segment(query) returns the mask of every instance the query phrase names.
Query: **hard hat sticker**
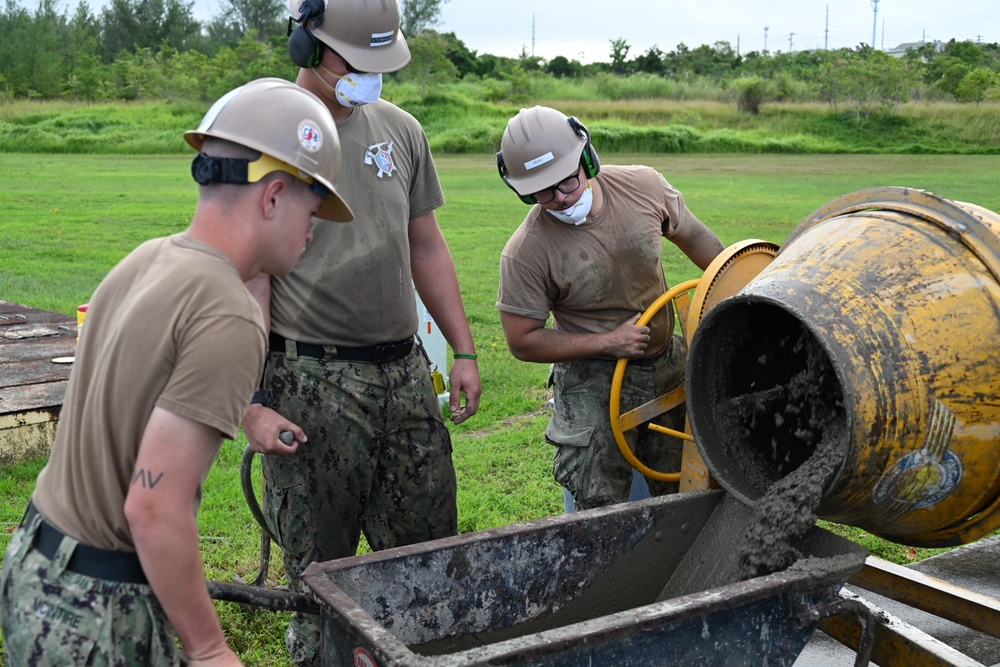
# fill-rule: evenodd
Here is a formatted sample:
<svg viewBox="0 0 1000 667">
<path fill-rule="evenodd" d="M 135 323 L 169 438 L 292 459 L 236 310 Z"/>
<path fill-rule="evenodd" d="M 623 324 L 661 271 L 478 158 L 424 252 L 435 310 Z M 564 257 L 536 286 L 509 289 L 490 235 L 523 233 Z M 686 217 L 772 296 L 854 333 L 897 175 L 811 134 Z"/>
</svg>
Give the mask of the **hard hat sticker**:
<svg viewBox="0 0 1000 667">
<path fill-rule="evenodd" d="M 377 47 L 391 45 L 393 39 L 394 31 L 389 31 L 391 32 L 375 33 L 371 34 L 370 47 Z"/>
<path fill-rule="evenodd" d="M 311 152 L 317 152 L 322 147 L 323 141 L 323 136 L 316 123 L 310 120 L 304 120 L 299 124 L 298 131 L 298 139 L 303 148 Z"/>
<path fill-rule="evenodd" d="M 537 167 L 555 159 L 551 151 L 546 153 L 529 161 L 524 163 L 525 169 L 530 170 Z"/>
</svg>

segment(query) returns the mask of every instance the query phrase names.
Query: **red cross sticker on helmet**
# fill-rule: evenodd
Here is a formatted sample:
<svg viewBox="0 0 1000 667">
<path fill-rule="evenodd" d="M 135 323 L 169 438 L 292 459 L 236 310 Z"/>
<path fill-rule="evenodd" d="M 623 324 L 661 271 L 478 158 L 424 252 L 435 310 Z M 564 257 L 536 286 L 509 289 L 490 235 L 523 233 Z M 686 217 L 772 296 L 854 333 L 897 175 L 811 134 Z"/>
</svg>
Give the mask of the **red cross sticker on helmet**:
<svg viewBox="0 0 1000 667">
<path fill-rule="evenodd" d="M 303 120 L 299 125 L 298 135 L 300 144 L 309 152 L 315 152 L 321 149 L 323 142 L 323 134 L 314 121 L 308 120 Z"/>
</svg>

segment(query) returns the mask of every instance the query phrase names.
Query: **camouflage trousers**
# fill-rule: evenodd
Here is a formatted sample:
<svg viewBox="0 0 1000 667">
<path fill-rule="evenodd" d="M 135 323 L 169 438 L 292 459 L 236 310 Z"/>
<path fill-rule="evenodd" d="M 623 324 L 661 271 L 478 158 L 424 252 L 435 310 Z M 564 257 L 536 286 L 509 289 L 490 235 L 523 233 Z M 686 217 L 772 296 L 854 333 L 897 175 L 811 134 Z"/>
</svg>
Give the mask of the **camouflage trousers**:
<svg viewBox="0 0 1000 667">
<path fill-rule="evenodd" d="M 51 560 L 31 546 L 41 521 L 41 515 L 35 515 L 28 523 L 16 529 L 6 551 L 0 576 L 0 620 L 6 648 L 6 664 L 10 666 L 79 665 L 131 667 L 137 665 L 171 666 L 184 664 L 173 628 L 149 586 L 144 584 L 121 583 L 88 577 L 65 569 L 78 542 L 66 536 Z"/>
<path fill-rule="evenodd" d="M 428 358 L 417 342 L 412 352 L 402 358 L 382 364 L 316 358 L 271 351 L 264 377 L 271 396 L 271 407 L 302 427 L 309 439 L 292 457 L 266 456 L 263 463 L 265 479 L 264 512 L 270 527 L 281 544 L 290 590 L 308 593 L 300 578 L 307 564 L 355 555 L 362 531 L 373 551 L 457 535 L 456 483 L 451 441 L 433 385 Z M 320 664 L 320 627 L 318 615 L 294 613 L 285 639 L 295 663 L 301 665 Z"/>
<path fill-rule="evenodd" d="M 554 475 L 557 481 L 573 494 L 577 509 L 587 509 L 622 502 L 628 498 L 632 480 L 632 468 L 619 449 L 610 422 L 610 393 L 616 361 L 588 359 L 553 364 L 549 382 L 554 389 L 554 414 L 546 430 L 546 440 L 558 447 L 554 459 Z M 675 335 L 669 348 L 656 358 L 628 362 L 622 385 L 620 406 L 623 413 L 683 385 L 684 380 L 686 346 L 682 338 Z M 655 471 L 673 472 L 680 469 L 683 440 L 650 430 L 644 424 L 625 432 L 625 437 L 637 459 Z M 652 420 L 658 424 L 683 432 L 687 411 L 683 404 Z M 676 492 L 678 485 L 646 478 L 652 496 Z"/>
</svg>

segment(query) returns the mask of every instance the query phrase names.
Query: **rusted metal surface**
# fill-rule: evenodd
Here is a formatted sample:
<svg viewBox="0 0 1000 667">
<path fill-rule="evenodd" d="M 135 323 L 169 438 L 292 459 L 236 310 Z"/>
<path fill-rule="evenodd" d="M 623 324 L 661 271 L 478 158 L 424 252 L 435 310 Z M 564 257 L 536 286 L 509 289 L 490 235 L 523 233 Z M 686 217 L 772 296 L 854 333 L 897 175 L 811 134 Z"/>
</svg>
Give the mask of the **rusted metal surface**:
<svg viewBox="0 0 1000 667">
<path fill-rule="evenodd" d="M 794 623 L 804 626 L 840 616 L 853 617 L 858 629 L 858 636 L 856 650 L 855 667 L 865 667 L 869 665 L 874 645 L 875 633 L 875 620 L 870 608 L 859 600 L 840 596 L 835 601 L 813 606 L 803 605 L 795 611 Z"/>
<path fill-rule="evenodd" d="M 354 665 L 359 656 L 381 667 L 421 666 L 522 665 L 791 665 L 817 624 L 799 621 L 803 608 L 830 603 L 847 577 L 863 565 L 856 546 L 833 536 L 834 542 L 846 549 L 836 558 L 813 559 L 826 567 L 801 567 L 746 581 L 718 586 L 661 602 L 654 599 L 700 537 L 703 528 L 724 495 L 722 491 L 697 491 L 581 512 L 310 566 L 302 579 L 320 602 L 324 627 L 323 665 Z"/>
<path fill-rule="evenodd" d="M 875 557 L 868 557 L 864 569 L 849 580 L 851 584 L 972 629 L 1000 638 L 1000 600 L 902 566 L 896 565 Z"/>
<path fill-rule="evenodd" d="M 786 240 L 786 245 L 804 232 L 823 221 L 861 211 L 889 211 L 906 214 L 934 224 L 967 247 L 988 269 L 996 279 L 1000 282 L 1000 237 L 997 232 L 998 217 L 996 213 L 969 203 L 951 201 L 922 190 L 896 187 L 878 187 L 854 192 L 831 201 L 817 209 L 795 228 Z"/>
<path fill-rule="evenodd" d="M 874 640 L 870 659 L 881 667 L 982 667 L 982 663 L 975 660 L 908 623 L 871 604 L 863 598 L 845 590 L 840 593 L 844 598 L 856 600 L 871 609 L 875 625 Z M 860 624 L 856 617 L 846 615 L 828 618 L 820 623 L 820 628 L 827 634 L 856 651 L 859 647 Z"/>
<path fill-rule="evenodd" d="M 952 546 L 976 540 L 1000 528 L 1000 451 L 994 446 L 1000 423 L 1000 392 L 995 377 L 1000 361 L 1000 319 L 1000 215 L 905 188 L 885 188 L 844 197 L 812 214 L 791 234 L 776 257 L 749 285 L 708 312 L 695 332 L 689 353 L 687 403 L 692 429 L 711 472 L 732 492 L 751 504 L 777 479 L 788 475 L 823 438 L 807 441 L 797 433 L 810 433 L 808 413 L 838 412 L 821 434 L 848 434 L 842 468 L 825 492 L 817 513 L 821 518 L 858 527 L 897 543 L 929 547 Z M 769 389 L 822 386 L 823 404 L 768 394 Z M 824 357 L 830 362 L 814 370 L 809 360 Z"/>
</svg>

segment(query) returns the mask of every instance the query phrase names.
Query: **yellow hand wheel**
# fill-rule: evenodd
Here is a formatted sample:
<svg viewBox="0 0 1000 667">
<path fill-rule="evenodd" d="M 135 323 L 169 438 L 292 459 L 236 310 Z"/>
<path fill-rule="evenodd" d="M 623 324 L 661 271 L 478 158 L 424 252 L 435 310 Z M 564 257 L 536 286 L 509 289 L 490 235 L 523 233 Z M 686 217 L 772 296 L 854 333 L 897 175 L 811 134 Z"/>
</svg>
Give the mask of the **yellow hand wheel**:
<svg viewBox="0 0 1000 667">
<path fill-rule="evenodd" d="M 722 300 L 735 294 L 757 276 L 774 258 L 780 249 L 777 244 L 757 239 L 748 239 L 729 246 L 714 259 L 701 278 L 683 282 L 665 292 L 640 317 L 636 324 L 646 325 L 661 308 L 673 300 L 686 342 L 690 345 L 695 329 L 707 311 Z M 621 387 L 628 359 L 620 359 L 617 364 L 613 378 L 610 400 L 610 414 L 613 433 L 621 453 L 632 466 L 648 478 L 668 482 L 680 482 L 682 491 L 686 487 L 680 472 L 669 473 L 654 471 L 638 461 L 624 437 L 625 432 L 653 419 L 685 401 L 684 386 L 623 414 L 619 413 Z M 695 479 L 693 488 L 708 488 L 708 471 L 702 462 L 695 465 L 693 459 L 701 459 L 694 445 L 692 435 L 650 423 L 647 428 L 693 443 L 685 446 L 682 462 L 689 479 Z M 689 297 L 688 291 L 695 289 L 693 297 Z M 697 474 L 692 478 L 693 469 Z"/>
<path fill-rule="evenodd" d="M 667 482 L 679 482 L 680 472 L 667 473 L 652 470 L 637 459 L 626 441 L 624 433 L 685 402 L 685 390 L 683 385 L 674 390 L 625 413 L 620 412 L 621 386 L 629 359 L 620 359 L 617 363 L 613 376 L 610 399 L 610 413 L 612 428 L 618 446 L 625 459 L 637 470 L 650 479 Z M 670 289 L 654 301 L 640 317 L 636 324 L 642 326 L 646 326 L 663 307 L 682 295 L 687 299 L 687 292 L 697 287 L 700 279 L 693 279 L 681 283 Z M 693 441 L 693 437 L 689 434 L 656 424 L 650 423 L 647 428 L 675 437 Z M 680 313 L 682 321 L 685 317 Z"/>
</svg>

